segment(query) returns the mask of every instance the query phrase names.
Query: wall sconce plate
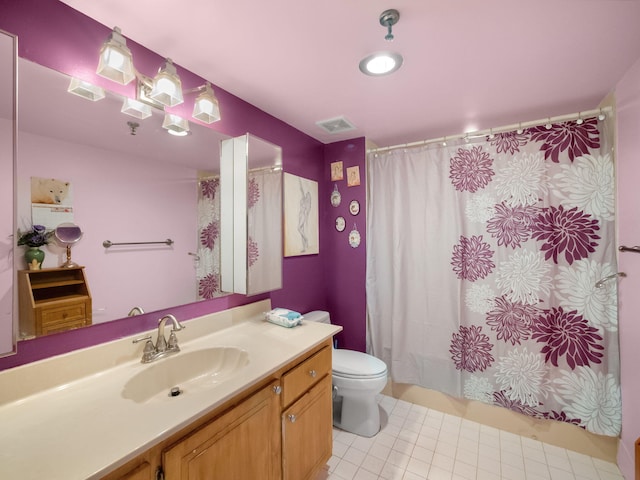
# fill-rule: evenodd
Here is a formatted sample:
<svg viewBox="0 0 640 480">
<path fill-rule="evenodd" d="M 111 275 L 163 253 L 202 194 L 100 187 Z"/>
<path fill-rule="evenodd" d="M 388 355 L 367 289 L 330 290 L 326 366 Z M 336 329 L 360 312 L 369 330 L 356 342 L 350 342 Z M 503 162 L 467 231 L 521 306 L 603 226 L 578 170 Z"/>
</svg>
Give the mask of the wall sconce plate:
<svg viewBox="0 0 640 480">
<path fill-rule="evenodd" d="M 162 110 L 164 109 L 164 105 L 150 97 L 151 87 L 144 82 L 144 80 L 138 80 L 137 84 L 137 88 L 136 92 L 137 100 L 157 109 Z"/>
</svg>

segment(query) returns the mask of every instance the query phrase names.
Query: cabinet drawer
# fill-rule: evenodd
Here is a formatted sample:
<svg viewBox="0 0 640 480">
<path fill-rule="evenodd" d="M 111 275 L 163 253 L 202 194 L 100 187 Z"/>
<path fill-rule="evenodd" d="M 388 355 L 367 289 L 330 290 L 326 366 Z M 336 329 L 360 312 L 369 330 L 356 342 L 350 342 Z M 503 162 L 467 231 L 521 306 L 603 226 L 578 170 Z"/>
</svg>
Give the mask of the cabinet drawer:
<svg viewBox="0 0 640 480">
<path fill-rule="evenodd" d="M 331 347 L 327 346 L 283 375 L 282 383 L 283 389 L 283 405 L 287 406 L 324 377 L 331 372 L 332 366 Z"/>
<path fill-rule="evenodd" d="M 87 322 L 86 311 L 86 306 L 85 302 L 80 302 L 59 306 L 42 308 L 40 312 L 42 334 L 47 334 L 72 328 L 76 328 L 84 326 Z"/>
</svg>

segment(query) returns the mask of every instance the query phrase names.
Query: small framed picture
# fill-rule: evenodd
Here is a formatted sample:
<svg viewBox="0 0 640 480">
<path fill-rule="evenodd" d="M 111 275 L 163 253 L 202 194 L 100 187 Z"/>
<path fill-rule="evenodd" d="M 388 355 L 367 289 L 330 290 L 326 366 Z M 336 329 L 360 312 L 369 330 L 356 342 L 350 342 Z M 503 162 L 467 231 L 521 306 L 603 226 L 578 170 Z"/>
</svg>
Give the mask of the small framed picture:
<svg viewBox="0 0 640 480">
<path fill-rule="evenodd" d="M 360 209 L 360 205 L 358 201 L 356 200 L 352 200 L 349 205 L 349 208 L 350 214 L 355 216 L 359 214 Z"/>
<path fill-rule="evenodd" d="M 350 187 L 355 186 L 359 186 L 360 184 L 360 177 L 359 166 L 352 166 L 354 167 L 349 167 L 346 169 L 347 175 L 347 186 Z"/>
<path fill-rule="evenodd" d="M 344 178 L 343 166 L 343 162 L 341 161 L 331 162 L 331 181 L 336 181 L 343 180 Z"/>
</svg>

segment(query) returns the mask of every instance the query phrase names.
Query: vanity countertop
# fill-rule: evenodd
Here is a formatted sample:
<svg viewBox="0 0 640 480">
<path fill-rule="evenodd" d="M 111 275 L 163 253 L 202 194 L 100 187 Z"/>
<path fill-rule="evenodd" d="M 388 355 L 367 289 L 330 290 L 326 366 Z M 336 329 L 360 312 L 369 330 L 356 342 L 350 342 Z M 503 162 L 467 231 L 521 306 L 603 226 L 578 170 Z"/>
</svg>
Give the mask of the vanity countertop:
<svg viewBox="0 0 640 480">
<path fill-rule="evenodd" d="M 29 394 L 0 404 L 0 478 L 61 480 L 98 478 L 124 463 L 275 372 L 295 358 L 330 338 L 341 330 L 339 326 L 309 322 L 293 328 L 284 328 L 261 320 L 254 315 L 250 320 L 228 323 L 219 330 L 179 342 L 182 351 L 174 355 L 213 346 L 236 346 L 249 352 L 249 364 L 225 381 L 205 389 L 173 398 L 154 399 L 141 403 L 123 398 L 122 393 L 126 381 L 152 364 L 140 364 L 141 345 L 131 345 L 131 338 L 117 340 L 112 353 L 117 355 L 128 347 L 135 355 L 116 360 L 113 366 L 84 373 L 81 377 L 37 391 L 38 382 L 32 379 L 24 379 L 32 390 Z M 18 377 L 11 371 L 0 373 L 1 389 L 10 389 Z M 67 365 L 83 361 L 78 355 L 92 355 L 89 348 L 74 357 L 74 352 L 66 355 Z M 185 332 L 206 328 L 190 321 L 185 323 Z M 26 369 L 22 374 L 35 375 L 38 365 Z M 44 360 L 40 367 L 50 372 L 51 366 Z M 65 364 L 58 361 L 58 366 L 63 369 Z M 97 355 L 104 355 L 105 351 L 98 350 Z"/>
</svg>

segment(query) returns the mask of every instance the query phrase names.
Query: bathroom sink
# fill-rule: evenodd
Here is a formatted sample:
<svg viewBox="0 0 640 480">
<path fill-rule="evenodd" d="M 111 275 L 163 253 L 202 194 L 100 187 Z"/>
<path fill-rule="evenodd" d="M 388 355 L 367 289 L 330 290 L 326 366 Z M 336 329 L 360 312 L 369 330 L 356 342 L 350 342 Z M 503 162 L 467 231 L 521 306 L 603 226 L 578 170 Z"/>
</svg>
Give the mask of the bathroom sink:
<svg viewBox="0 0 640 480">
<path fill-rule="evenodd" d="M 153 399 L 170 401 L 172 397 L 177 397 L 216 386 L 230 378 L 237 372 L 249 364 L 249 357 L 248 352 L 240 348 L 231 346 L 206 348 L 187 352 L 180 352 L 154 362 L 128 380 L 122 391 L 122 397 L 139 403 L 143 403 Z"/>
</svg>

